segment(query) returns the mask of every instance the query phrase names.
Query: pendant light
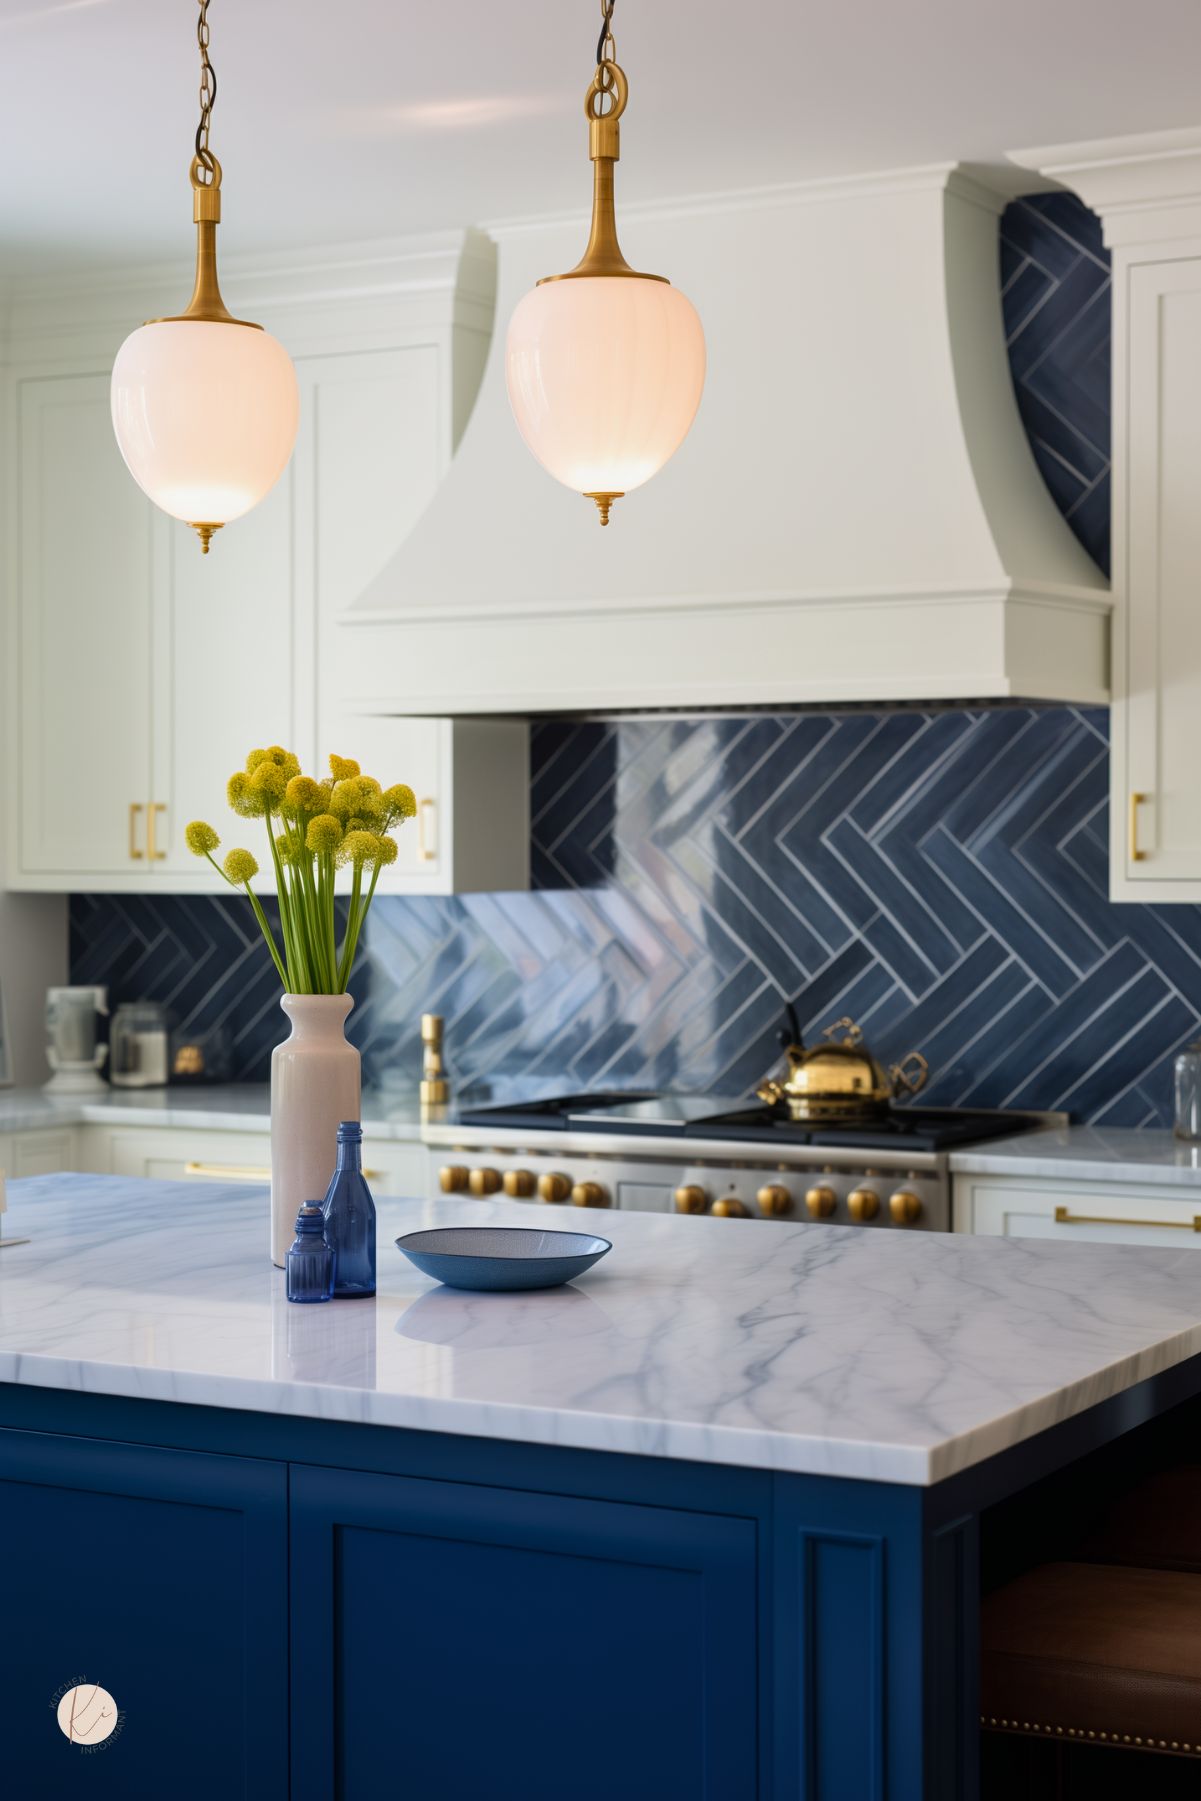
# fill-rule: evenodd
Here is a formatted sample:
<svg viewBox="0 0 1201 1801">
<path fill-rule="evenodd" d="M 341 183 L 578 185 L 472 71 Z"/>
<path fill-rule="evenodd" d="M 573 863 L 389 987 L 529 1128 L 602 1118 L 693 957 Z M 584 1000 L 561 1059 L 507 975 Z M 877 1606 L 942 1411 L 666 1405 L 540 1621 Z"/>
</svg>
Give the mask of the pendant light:
<svg viewBox="0 0 1201 1801">
<path fill-rule="evenodd" d="M 601 0 L 602 24 L 595 74 L 584 97 L 594 181 L 591 234 L 582 260 L 566 274 L 545 277 L 518 303 L 509 326 L 506 359 L 508 393 L 517 425 L 531 452 L 550 474 L 596 503 L 601 525 L 607 525 L 612 503 L 653 476 L 680 446 L 698 409 L 705 376 L 705 343 L 700 319 L 689 301 L 662 276 L 644 274 L 629 267 L 618 244 L 614 205 L 614 165 L 620 156 L 619 122 L 627 104 L 628 80 L 616 62 L 611 23 L 615 0 Z"/>
<path fill-rule="evenodd" d="M 221 165 L 209 148 L 209 129 L 217 85 L 209 56 L 208 0 L 199 0 L 200 116 L 190 174 L 197 239 L 194 295 L 183 314 L 147 322 L 125 339 L 114 364 L 111 389 L 112 419 L 120 451 L 134 479 L 160 508 L 193 526 L 207 555 L 213 532 L 252 509 L 270 490 L 288 464 L 297 432 L 299 401 L 295 371 L 284 347 L 261 327 L 233 318 L 222 301 L 216 270 L 216 228 L 221 216 Z"/>
</svg>

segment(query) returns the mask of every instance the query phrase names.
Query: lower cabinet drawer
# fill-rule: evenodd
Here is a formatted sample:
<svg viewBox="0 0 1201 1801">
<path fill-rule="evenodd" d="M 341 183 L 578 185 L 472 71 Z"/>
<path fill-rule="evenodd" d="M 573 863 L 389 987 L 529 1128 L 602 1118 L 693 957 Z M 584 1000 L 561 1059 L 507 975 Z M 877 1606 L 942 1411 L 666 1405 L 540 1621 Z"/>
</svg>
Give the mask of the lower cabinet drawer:
<svg viewBox="0 0 1201 1801">
<path fill-rule="evenodd" d="M 991 1235 L 1055 1238 L 1065 1240 L 1201 1248 L 1201 1186 L 1140 1188 L 1118 1185 L 1041 1181 L 1033 1185 L 1011 1179 L 959 1177 L 954 1184 L 955 1230 Z"/>
<path fill-rule="evenodd" d="M 271 1153 L 269 1132 L 224 1132 L 182 1127 L 164 1128 L 144 1127 L 113 1130 L 109 1143 L 111 1173 L 169 1180 L 219 1181 L 266 1184 L 270 1181 Z M 364 1173 L 376 1196 L 423 1197 L 427 1188 L 426 1155 L 421 1145 L 386 1141 L 372 1144 L 369 1127 L 365 1129 Z"/>
</svg>

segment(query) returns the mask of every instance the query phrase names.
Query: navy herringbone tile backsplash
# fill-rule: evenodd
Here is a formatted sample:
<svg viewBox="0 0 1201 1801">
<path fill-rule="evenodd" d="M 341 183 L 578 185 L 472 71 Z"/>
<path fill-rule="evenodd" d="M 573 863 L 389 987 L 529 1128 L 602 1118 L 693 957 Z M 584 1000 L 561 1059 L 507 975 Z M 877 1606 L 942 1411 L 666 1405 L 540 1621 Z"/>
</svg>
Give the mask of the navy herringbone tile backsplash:
<svg viewBox="0 0 1201 1801">
<path fill-rule="evenodd" d="M 444 1013 L 457 1076 L 526 1074 L 576 1087 L 600 1083 L 746 1091 L 773 1062 L 782 996 L 796 997 L 809 1033 L 850 1012 L 888 1059 L 917 1046 L 931 1059 L 931 1102 L 1068 1108 L 1077 1117 L 1132 1125 L 1167 1118 L 1170 1057 L 1201 1025 L 1201 908 L 1112 905 L 1106 898 L 1107 717 L 1103 711 L 1009 708 L 990 711 L 896 712 L 606 724 L 547 722 L 534 727 L 534 893 L 378 901 L 370 920 L 350 1025 L 370 1078 L 417 1067 L 417 1015 L 427 1007 Z M 193 1029 L 224 1019 L 235 1032 L 238 1076 L 261 1079 L 282 1026 L 273 971 L 237 899 L 103 897 L 72 900 L 73 980 L 110 982 L 114 996 L 156 995 Z"/>
<path fill-rule="evenodd" d="M 746 1091 L 774 1061 L 782 996 L 796 997 L 809 1034 L 850 1012 L 889 1060 L 916 1046 L 931 1059 L 934 1103 L 1068 1108 L 1076 1117 L 1132 1125 L 1168 1119 L 1171 1056 L 1201 1028 L 1201 908 L 1117 906 L 1106 899 L 1107 717 L 1102 711 L 1010 709 L 536 725 L 533 738 L 533 893 L 377 901 L 357 975 L 351 1027 L 370 1079 L 417 1068 L 417 1014 L 444 1012 L 456 1076 L 529 1075 L 577 1088 L 602 1083 Z M 1108 566 L 1109 273 L 1095 218 L 1067 195 L 1016 201 L 1002 219 L 1001 273 L 1006 330 L 1019 407 L 1048 485 L 1083 543 Z M 273 973 L 245 907 L 234 899 L 74 897 L 71 901 L 72 979 L 109 982 L 112 998 L 159 997 L 191 1031 L 224 1021 L 233 1033 L 236 1076 L 262 1080 L 283 1025 Z"/>
</svg>

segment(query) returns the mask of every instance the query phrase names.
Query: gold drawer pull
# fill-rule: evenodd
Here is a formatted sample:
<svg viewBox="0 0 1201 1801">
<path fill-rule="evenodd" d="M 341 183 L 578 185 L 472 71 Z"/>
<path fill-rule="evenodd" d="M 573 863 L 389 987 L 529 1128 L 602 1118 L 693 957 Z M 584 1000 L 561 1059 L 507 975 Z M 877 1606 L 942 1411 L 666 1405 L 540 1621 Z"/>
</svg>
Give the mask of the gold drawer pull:
<svg viewBox="0 0 1201 1801">
<path fill-rule="evenodd" d="M 1154 1220 L 1112 1216 L 1095 1216 L 1072 1214 L 1066 1206 L 1058 1205 L 1054 1212 L 1054 1223 L 1068 1225 L 1091 1224 L 1182 1229 L 1201 1233 L 1201 1215 L 1195 1215 L 1188 1219 Z"/>
<path fill-rule="evenodd" d="M 147 856 L 149 860 L 165 860 L 166 852 L 156 849 L 156 835 L 155 831 L 157 814 L 166 811 L 166 805 L 162 803 L 150 803 L 147 809 Z"/>
<path fill-rule="evenodd" d="M 138 847 L 136 842 L 138 818 L 143 809 L 141 803 L 131 803 L 129 810 L 129 856 L 131 860 L 141 860 L 144 855 L 143 851 Z"/>
<path fill-rule="evenodd" d="M 246 1180 L 260 1181 L 271 1179 L 270 1168 L 216 1164 L 193 1160 L 185 1163 L 185 1175 L 210 1177 L 216 1179 L 241 1181 Z M 366 1180 L 384 1180 L 384 1171 L 364 1168 L 362 1173 Z"/>
<path fill-rule="evenodd" d="M 1138 807 L 1150 797 L 1146 793 L 1134 791 L 1130 794 L 1129 815 L 1129 855 L 1132 862 L 1145 860 L 1147 854 L 1138 847 Z"/>
<path fill-rule="evenodd" d="M 430 848 L 427 839 L 426 829 L 427 819 L 432 818 L 436 802 L 429 796 L 418 801 L 417 817 L 418 835 L 418 860 L 427 862 L 437 860 L 437 848 L 435 840 L 434 848 Z"/>
<path fill-rule="evenodd" d="M 188 1161 L 185 1165 L 185 1175 L 192 1177 L 209 1177 L 222 1180 L 241 1181 L 262 1181 L 270 1179 L 271 1172 L 269 1168 L 216 1164 L 199 1161 Z"/>
</svg>

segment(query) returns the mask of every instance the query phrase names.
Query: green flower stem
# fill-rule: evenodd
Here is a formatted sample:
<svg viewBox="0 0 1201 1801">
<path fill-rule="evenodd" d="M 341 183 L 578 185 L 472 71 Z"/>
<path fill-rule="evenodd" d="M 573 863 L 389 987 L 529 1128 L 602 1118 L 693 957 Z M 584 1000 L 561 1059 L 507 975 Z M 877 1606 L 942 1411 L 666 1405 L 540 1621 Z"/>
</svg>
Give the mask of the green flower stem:
<svg viewBox="0 0 1201 1801">
<path fill-rule="evenodd" d="M 357 862 L 354 867 L 347 927 L 338 968 L 338 978 L 342 991 L 345 991 L 357 939 L 357 922 L 361 896 L 362 866 Z"/>
<path fill-rule="evenodd" d="M 294 938 L 293 924 L 282 864 L 268 812 L 263 814 L 274 867 L 276 874 L 277 890 L 287 966 L 288 993 L 310 993 L 309 987 L 299 985 L 303 973 L 301 969 Z"/>
<path fill-rule="evenodd" d="M 287 974 L 279 955 L 271 928 L 260 903 L 247 881 L 243 886 L 255 913 L 257 921 L 285 990 L 288 988 Z M 210 852 L 206 851 L 204 855 L 214 869 L 229 886 L 236 887 L 240 885 L 232 882 Z"/>
</svg>

